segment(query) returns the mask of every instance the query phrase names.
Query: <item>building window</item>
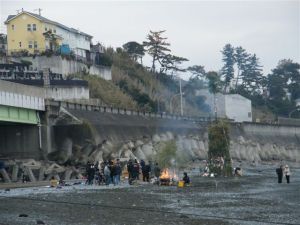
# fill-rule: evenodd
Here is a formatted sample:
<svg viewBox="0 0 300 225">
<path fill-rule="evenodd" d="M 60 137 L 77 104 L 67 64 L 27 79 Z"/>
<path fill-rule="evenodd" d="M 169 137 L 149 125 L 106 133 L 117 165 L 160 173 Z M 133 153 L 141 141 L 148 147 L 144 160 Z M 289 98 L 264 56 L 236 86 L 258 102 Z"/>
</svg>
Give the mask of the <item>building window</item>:
<svg viewBox="0 0 300 225">
<path fill-rule="evenodd" d="M 22 47 L 22 42 L 19 42 L 19 47 Z"/>
<path fill-rule="evenodd" d="M 251 118 L 251 112 L 248 112 L 248 118 Z"/>
<path fill-rule="evenodd" d="M 32 27 L 33 31 L 36 31 L 36 24 L 32 24 Z"/>
<path fill-rule="evenodd" d="M 56 30 L 54 28 L 53 33 L 56 33 Z"/>
<path fill-rule="evenodd" d="M 45 29 L 46 32 L 48 30 L 46 26 Z"/>
<path fill-rule="evenodd" d="M 15 25 L 11 25 L 12 30 L 15 30 Z"/>
<path fill-rule="evenodd" d="M 32 41 L 29 41 L 28 48 L 31 49 L 33 48 L 33 44 Z"/>
<path fill-rule="evenodd" d="M 38 48 L 37 41 L 34 41 L 34 48 L 37 49 Z"/>
<path fill-rule="evenodd" d="M 27 24 L 27 31 L 31 31 L 31 24 Z"/>
</svg>

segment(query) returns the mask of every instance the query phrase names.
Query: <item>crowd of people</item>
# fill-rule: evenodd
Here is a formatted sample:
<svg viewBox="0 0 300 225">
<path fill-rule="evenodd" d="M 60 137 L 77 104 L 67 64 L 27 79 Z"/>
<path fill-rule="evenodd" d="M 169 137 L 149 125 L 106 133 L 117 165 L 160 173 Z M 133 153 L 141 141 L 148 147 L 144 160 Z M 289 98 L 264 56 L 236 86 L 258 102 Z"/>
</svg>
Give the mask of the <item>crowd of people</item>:
<svg viewBox="0 0 300 225">
<path fill-rule="evenodd" d="M 105 184 L 107 185 L 112 184 L 116 185 L 120 184 L 122 172 L 122 169 L 121 164 L 119 158 L 115 161 L 112 160 L 99 163 L 98 162 L 94 164 L 89 162 L 87 163 L 86 168 L 86 183 L 87 185 L 98 184 L 98 185 Z"/>
<path fill-rule="evenodd" d="M 148 182 L 155 181 L 159 184 L 159 178 L 161 174 L 161 169 L 157 162 L 147 161 L 141 160 L 139 163 L 137 159 L 133 160 L 129 160 L 126 165 L 126 170 L 122 170 L 122 166 L 120 161 L 118 158 L 116 161 L 112 160 L 94 164 L 89 162 L 87 163 L 85 172 L 86 176 L 86 185 L 101 185 L 103 184 L 108 185 L 112 184 L 115 185 L 119 185 L 121 181 L 121 176 L 123 175 L 128 178 L 128 182 L 131 186 L 135 182 L 140 180 L 144 182 Z M 186 172 L 184 174 L 183 180 L 185 184 L 190 184 L 190 179 Z M 125 167 L 125 164 L 122 165 Z M 142 178 L 139 176 L 142 175 Z"/>
<path fill-rule="evenodd" d="M 161 171 L 160 166 L 159 168 L 158 163 L 152 163 L 152 161 L 146 162 L 143 160 L 139 161 L 141 162 L 139 163 L 136 158 L 135 160 L 129 160 L 127 164 L 128 179 L 129 183 L 130 184 L 131 184 L 135 181 L 140 179 L 139 174 L 140 176 L 140 170 L 142 175 L 142 180 L 145 182 L 150 182 L 150 179 L 153 178 L 158 179 L 160 175 Z"/>
<path fill-rule="evenodd" d="M 108 185 L 110 184 L 119 185 L 121 181 L 121 177 L 123 172 L 121 163 L 119 159 L 114 160 L 116 161 L 112 160 L 94 164 L 89 162 L 88 162 L 86 166 L 86 185 L 98 184 L 99 185 L 104 184 Z M 162 170 L 158 167 L 158 163 L 146 162 L 142 159 L 139 163 L 136 158 L 135 160 L 129 160 L 126 166 L 128 171 L 123 171 L 128 173 L 128 181 L 130 185 L 135 181 L 140 180 L 140 174 L 142 174 L 142 181 L 146 182 L 150 182 L 150 179 L 154 177 L 154 178 L 158 179 Z"/>
</svg>

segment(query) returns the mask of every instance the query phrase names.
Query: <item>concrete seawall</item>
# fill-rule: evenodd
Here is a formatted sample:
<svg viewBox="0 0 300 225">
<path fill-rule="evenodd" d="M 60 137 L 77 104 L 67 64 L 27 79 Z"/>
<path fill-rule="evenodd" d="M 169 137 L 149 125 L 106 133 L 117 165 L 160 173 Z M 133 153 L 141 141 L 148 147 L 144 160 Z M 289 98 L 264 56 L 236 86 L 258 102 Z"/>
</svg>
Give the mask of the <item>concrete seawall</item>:
<svg viewBox="0 0 300 225">
<path fill-rule="evenodd" d="M 132 153 L 141 157 L 154 155 L 158 152 L 156 148 L 157 143 L 173 140 L 177 142 L 177 146 L 181 152 L 188 152 L 190 159 L 197 158 L 206 159 L 208 150 L 208 138 L 207 129 L 208 123 L 196 123 L 192 121 L 154 118 L 139 116 L 132 116 L 89 111 L 69 110 L 73 115 L 82 120 L 88 121 L 95 131 L 93 139 L 96 144 L 109 140 L 111 151 L 121 155 L 125 148 Z M 251 123 L 231 123 L 231 154 L 233 159 L 240 160 L 254 161 L 271 160 L 287 160 L 300 162 L 300 127 Z M 63 143 L 63 139 L 69 137 L 70 132 L 76 130 L 76 126 L 71 127 L 65 126 L 60 126 L 55 128 L 56 140 L 58 144 L 57 149 L 59 149 L 59 143 Z M 73 143 L 82 145 L 85 140 L 75 139 Z M 147 153 L 140 151 L 136 152 L 137 148 L 144 149 Z M 132 142 L 133 146 L 128 149 L 128 142 Z M 136 141 L 140 144 L 135 145 Z"/>
<path fill-rule="evenodd" d="M 44 174 L 47 170 L 47 179 L 54 175 L 63 179 L 70 179 L 82 177 L 81 172 L 75 168 L 86 165 L 88 161 L 97 162 L 109 159 L 120 158 L 123 163 L 130 159 L 156 160 L 157 155 L 161 153 L 168 143 L 173 142 L 176 146 L 176 152 L 174 157 L 175 167 L 184 167 L 194 160 L 200 160 L 207 159 L 208 147 L 208 136 L 207 132 L 208 122 L 198 122 L 187 120 L 160 118 L 150 116 L 118 114 L 105 112 L 82 110 L 68 110 L 64 123 L 58 123 L 52 127 L 45 124 L 41 127 L 52 131 L 42 133 L 43 138 L 48 133 L 49 139 L 42 138 L 41 149 L 39 149 L 39 142 L 38 127 L 34 126 L 21 127 L 13 126 L 0 126 L 0 131 L 2 135 L 0 139 L 0 158 L 4 158 L 9 166 L 7 177 L 14 181 L 21 180 L 18 176 L 20 168 L 26 169 L 31 181 L 45 180 Z M 245 161 L 258 163 L 262 161 L 282 161 L 286 163 L 300 164 L 300 127 L 292 126 L 284 126 L 249 123 L 232 123 L 230 130 L 230 153 L 232 158 L 237 161 Z M 72 118 L 76 123 L 70 124 L 66 118 Z M 81 120 L 83 124 L 77 122 Z M 50 148 L 46 147 L 51 144 Z"/>
<path fill-rule="evenodd" d="M 197 122 L 186 120 L 159 118 L 148 116 L 139 116 L 91 111 L 79 110 L 68 110 L 70 114 L 82 121 L 86 121 L 90 125 L 91 132 L 85 133 L 82 125 L 76 124 L 71 125 L 61 124 L 54 125 L 51 129 L 51 148 L 47 150 L 42 149 L 43 155 L 58 151 L 63 151 L 65 143 L 69 143 L 68 154 L 72 154 L 74 146 L 84 146 L 89 139 L 96 146 L 105 142 L 109 142 L 109 150 L 104 154 L 108 157 L 114 156 L 121 157 L 123 153 L 127 151 L 137 157 L 150 157 L 156 154 L 161 143 L 171 140 L 175 141 L 180 152 L 188 155 L 191 159 L 195 158 L 206 159 L 208 150 L 208 137 L 207 130 L 208 122 Z M 251 123 L 233 123 L 231 126 L 231 155 L 234 159 L 251 161 L 272 160 L 286 160 L 300 162 L 300 127 L 294 126 L 285 126 Z M 40 159 L 41 151 L 38 146 L 38 138 L 37 127 L 31 127 L 35 131 L 30 137 L 30 141 L 24 145 L 24 139 L 15 138 L 13 134 L 5 139 L 10 143 L 14 143 L 18 146 L 23 146 L 22 150 L 18 147 L 16 151 L 12 151 L 13 145 L 9 147 L 3 145 L 0 149 L 0 155 L 7 157 L 26 158 L 31 158 Z M 6 133 L 8 128 L 4 126 L 2 132 Z M 47 140 L 42 139 L 43 149 Z M 99 153 L 103 150 L 99 148 Z M 17 153 L 21 151 L 22 155 Z"/>
<path fill-rule="evenodd" d="M 266 160 L 289 160 L 291 161 L 300 162 L 300 126 L 291 126 L 275 125 L 252 123 L 244 123 L 242 124 L 235 124 L 235 126 L 232 126 L 231 133 L 232 142 L 231 143 L 231 155 L 235 158 L 243 160 L 255 161 Z"/>
</svg>

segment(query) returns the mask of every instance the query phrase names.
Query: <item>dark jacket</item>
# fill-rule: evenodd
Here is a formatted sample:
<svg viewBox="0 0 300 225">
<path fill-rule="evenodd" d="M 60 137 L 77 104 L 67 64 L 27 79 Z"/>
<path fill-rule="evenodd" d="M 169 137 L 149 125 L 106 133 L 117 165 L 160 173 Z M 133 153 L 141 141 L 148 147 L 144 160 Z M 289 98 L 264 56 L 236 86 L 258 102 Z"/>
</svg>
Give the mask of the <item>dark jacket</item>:
<svg viewBox="0 0 300 225">
<path fill-rule="evenodd" d="M 187 175 L 183 177 L 183 180 L 185 184 L 189 184 L 190 183 L 190 179 Z"/>
<path fill-rule="evenodd" d="M 154 168 L 154 175 L 157 177 L 159 177 L 161 172 L 161 169 L 156 165 Z"/>
<path fill-rule="evenodd" d="M 276 172 L 278 176 L 283 176 L 283 171 L 281 167 L 280 167 L 276 169 Z"/>
<path fill-rule="evenodd" d="M 142 169 L 143 174 L 151 173 L 150 172 L 151 170 L 150 165 L 145 165 Z"/>
<path fill-rule="evenodd" d="M 120 164 L 116 164 L 115 167 L 115 175 L 121 175 L 122 171 Z"/>
</svg>

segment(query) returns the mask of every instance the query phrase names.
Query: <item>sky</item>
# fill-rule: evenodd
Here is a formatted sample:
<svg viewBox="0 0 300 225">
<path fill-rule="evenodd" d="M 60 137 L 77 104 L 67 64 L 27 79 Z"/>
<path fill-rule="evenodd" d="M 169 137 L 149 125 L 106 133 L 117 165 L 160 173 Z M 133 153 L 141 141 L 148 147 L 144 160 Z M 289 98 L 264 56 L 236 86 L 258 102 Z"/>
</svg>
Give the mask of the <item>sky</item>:
<svg viewBox="0 0 300 225">
<path fill-rule="evenodd" d="M 218 71 L 223 67 L 221 50 L 228 42 L 235 47 L 240 46 L 246 49 L 248 53 L 255 54 L 259 57 L 265 75 L 271 72 L 281 59 L 288 58 L 300 63 L 300 1 L 212 1 L 124 1 L 103 1 L 99 0 L 87 1 L 56 1 L 44 1 L 12 0 L 6 1 L 0 0 L 0 33 L 6 33 L 4 22 L 9 14 L 14 14 L 22 8 L 27 11 L 38 13 L 35 9 L 42 8 L 42 16 L 92 35 L 94 43 L 100 42 L 106 46 L 119 47 L 129 41 L 143 42 L 150 30 L 156 31 L 161 30 L 166 30 L 165 35 L 171 44 L 172 54 L 187 58 L 189 61 L 182 66 L 203 65 L 207 71 L 212 70 Z M 150 67 L 150 59 L 146 57 L 145 61 Z M 187 78 L 187 75 L 182 75 L 182 78 Z"/>
</svg>

